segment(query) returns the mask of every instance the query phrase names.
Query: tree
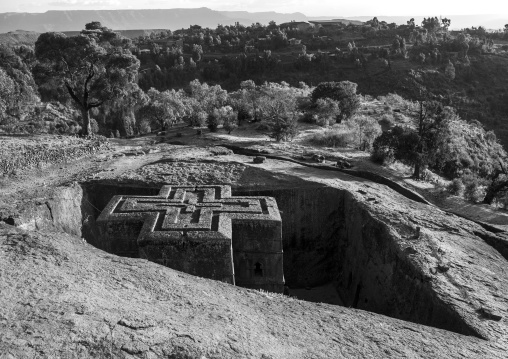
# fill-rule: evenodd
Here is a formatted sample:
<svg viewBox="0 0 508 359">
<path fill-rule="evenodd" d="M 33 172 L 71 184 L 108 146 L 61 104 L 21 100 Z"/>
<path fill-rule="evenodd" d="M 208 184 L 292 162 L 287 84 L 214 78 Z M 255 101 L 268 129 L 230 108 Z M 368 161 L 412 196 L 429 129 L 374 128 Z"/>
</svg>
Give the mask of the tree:
<svg viewBox="0 0 508 359">
<path fill-rule="evenodd" d="M 15 104 L 16 99 L 15 82 L 8 75 L 3 68 L 0 67 L 0 124 L 5 124 L 10 117 L 10 114 Z"/>
<path fill-rule="evenodd" d="M 447 31 L 448 29 L 451 24 L 451 20 L 447 18 L 444 18 L 440 21 L 442 22 L 442 25 Z"/>
<path fill-rule="evenodd" d="M 165 110 L 161 103 L 154 103 L 152 102 L 142 107 L 138 110 L 137 117 L 138 117 L 144 120 L 148 120 L 151 123 L 156 123 L 163 132 L 166 128 L 166 123 L 167 115 Z"/>
<path fill-rule="evenodd" d="M 289 141 L 293 139 L 298 133 L 297 119 L 292 113 L 287 115 L 279 116 L 275 116 L 271 118 L 269 122 L 270 128 L 270 132 L 269 137 L 274 139 L 278 142 L 283 141 Z"/>
<path fill-rule="evenodd" d="M 31 51 L 24 46 L 15 51 L 11 48 L 4 45 L 0 45 L 0 123 L 19 121 L 26 117 L 34 108 L 39 101 L 39 97 L 36 89 L 36 85 L 29 67 L 26 62 L 30 64 Z M 19 52 L 27 61 L 25 62 L 18 54 Z"/>
<path fill-rule="evenodd" d="M 441 24 L 438 18 L 436 17 L 430 17 L 428 18 L 424 18 L 422 22 L 422 27 L 426 29 L 429 33 L 435 33 L 441 26 Z"/>
<path fill-rule="evenodd" d="M 319 116 L 323 119 L 323 124 L 327 126 L 332 118 L 334 122 L 337 122 L 337 118 L 339 117 L 340 113 L 340 106 L 338 102 L 329 98 L 319 98 L 316 102 L 316 111 Z"/>
<path fill-rule="evenodd" d="M 85 26 L 87 30 L 83 30 L 79 36 L 69 37 L 61 33 L 50 32 L 41 34 L 35 45 L 35 54 L 40 63 L 36 71 L 38 83 L 50 82 L 54 86 L 66 89 L 67 97 L 58 99 L 64 101 L 70 97 L 76 107 L 81 111 L 83 124 L 82 131 L 83 135 L 91 134 L 89 111 L 94 108 L 100 107 L 106 102 L 114 99 L 125 93 L 131 84 L 135 82 L 140 62 L 131 53 L 129 49 L 130 41 L 102 26 L 96 21 Z"/>
<path fill-rule="evenodd" d="M 295 88 L 284 82 L 279 83 L 266 83 L 259 87 L 259 114 L 261 119 L 266 122 L 270 131 L 269 136 L 277 141 L 287 141 L 292 139 L 297 135 L 298 131 L 297 123 L 298 119 L 298 113 L 297 104 L 300 97 L 304 96 L 305 90 Z"/>
<path fill-rule="evenodd" d="M 197 44 L 193 44 L 192 49 L 192 55 L 195 62 L 197 62 L 201 61 L 203 53 L 203 51 L 202 46 Z"/>
<path fill-rule="evenodd" d="M 379 19 L 378 21 L 377 17 L 374 17 L 373 19 L 367 22 L 367 24 L 371 24 L 369 25 L 374 28 L 379 29 Z"/>
<path fill-rule="evenodd" d="M 364 151 L 370 149 L 376 137 L 377 137 L 382 133 L 381 128 L 377 121 L 373 118 L 366 116 L 360 115 L 362 116 L 356 116 L 346 122 L 350 122 L 349 126 L 353 129 L 355 134 L 357 138 L 357 148 Z"/>
<path fill-rule="evenodd" d="M 209 127 L 210 132 L 217 132 L 217 129 L 220 123 L 220 116 L 217 109 L 214 109 L 213 111 L 208 114 L 206 122 L 207 124 L 208 129 Z"/>
<path fill-rule="evenodd" d="M 484 198 L 483 203 L 487 204 L 491 204 L 494 200 L 499 194 L 501 192 L 508 191 L 508 172 L 505 161 L 499 160 L 499 167 L 495 170 L 490 179 L 490 183 L 486 190 L 486 194 Z"/>
<path fill-rule="evenodd" d="M 393 155 L 394 159 L 398 160 L 406 164 L 414 167 L 412 178 L 421 179 L 424 171 L 428 166 L 434 164 L 439 153 L 438 143 L 442 133 L 441 126 L 444 115 L 443 108 L 439 103 L 432 101 L 420 100 L 417 104 L 417 109 L 414 113 L 414 128 L 408 127 L 396 126 L 390 131 L 385 132 L 374 141 L 374 157 L 384 157 Z"/>
<path fill-rule="evenodd" d="M 339 103 L 340 113 L 337 118 L 337 122 L 351 118 L 357 111 L 360 107 L 360 102 L 356 93 L 357 84 L 349 81 L 344 81 L 340 82 L 324 82 L 319 84 L 313 91 L 311 97 L 314 104 L 321 98 L 329 98 L 338 102 Z"/>
<path fill-rule="evenodd" d="M 223 126 L 224 130 L 228 132 L 229 135 L 230 133 L 238 127 L 238 121 L 237 117 L 233 115 L 231 116 L 229 116 L 224 119 Z"/>
<path fill-rule="evenodd" d="M 260 96 L 259 90 L 254 81 L 250 80 L 240 82 L 241 102 L 241 108 L 245 111 L 250 108 L 252 109 L 252 113 L 253 115 L 254 121 L 258 121 L 258 110 L 259 104 L 258 104 Z M 248 118 L 243 114 L 244 118 Z"/>
</svg>

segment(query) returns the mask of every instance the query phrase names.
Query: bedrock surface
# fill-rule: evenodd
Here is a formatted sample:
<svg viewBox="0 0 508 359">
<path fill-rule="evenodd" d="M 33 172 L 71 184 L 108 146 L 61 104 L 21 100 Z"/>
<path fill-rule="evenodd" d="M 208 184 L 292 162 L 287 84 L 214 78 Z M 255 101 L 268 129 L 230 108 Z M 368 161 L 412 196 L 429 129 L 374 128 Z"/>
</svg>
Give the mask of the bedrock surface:
<svg viewBox="0 0 508 359">
<path fill-rule="evenodd" d="M 506 352 L 499 344 L 357 310 L 330 305 L 312 303 L 236 287 L 188 275 L 139 259 L 122 258 L 99 251 L 76 237 L 64 234 L 27 231 L 0 223 L 0 266 L 2 294 L 0 298 L 0 351 L 8 357 L 21 358 L 48 357 L 203 358 L 371 358 L 390 357 L 446 358 L 472 357 L 504 358 Z"/>
</svg>

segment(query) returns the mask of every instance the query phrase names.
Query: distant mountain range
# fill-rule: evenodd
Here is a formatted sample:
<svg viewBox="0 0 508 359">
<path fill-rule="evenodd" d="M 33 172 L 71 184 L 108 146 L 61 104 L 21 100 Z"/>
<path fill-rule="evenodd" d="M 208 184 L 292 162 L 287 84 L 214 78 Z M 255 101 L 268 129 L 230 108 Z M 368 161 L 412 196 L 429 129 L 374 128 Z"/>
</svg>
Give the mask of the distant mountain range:
<svg viewBox="0 0 508 359">
<path fill-rule="evenodd" d="M 134 10 L 96 10 L 48 11 L 44 13 L 0 13 L 0 33 L 4 33 L 17 30 L 21 30 L 37 32 L 58 31 L 78 31 L 84 28 L 84 24 L 94 21 L 100 21 L 103 25 L 116 30 L 155 29 L 169 29 L 173 30 L 187 28 L 191 25 L 198 25 L 205 27 L 215 28 L 218 24 L 231 25 L 238 22 L 244 25 L 249 25 L 257 22 L 265 24 L 272 20 L 278 24 L 294 20 L 299 21 L 336 19 L 340 16 L 308 17 L 300 12 L 290 13 L 234 11 L 217 11 L 206 8 L 188 9 Z M 458 16 L 446 16 L 452 20 L 451 27 L 460 29 L 466 27 L 482 25 L 489 29 L 495 29 L 502 28 L 508 21 L 508 16 L 494 15 L 460 15 Z M 411 16 L 379 16 L 377 19 L 404 25 Z M 364 21 L 371 20 L 372 16 L 364 16 L 360 17 L 341 17 L 345 20 Z M 421 22 L 423 16 L 414 16 L 417 23 Z"/>
<path fill-rule="evenodd" d="M 151 29 L 168 29 L 172 30 L 187 28 L 191 25 L 214 28 L 219 24 L 232 25 L 236 22 L 246 25 L 258 22 L 266 24 L 273 19 L 277 24 L 292 21 L 304 21 L 308 19 L 303 13 L 295 13 L 285 14 L 273 12 L 261 12 L 253 13 L 241 11 L 217 11 L 206 8 L 196 8 L 194 9 L 132 10 L 96 10 L 50 11 L 43 13 L 0 13 L 0 33 L 18 30 L 41 32 L 54 31 L 77 31 L 83 29 L 85 24 L 94 21 L 100 21 L 103 25 L 116 30 Z"/>
</svg>

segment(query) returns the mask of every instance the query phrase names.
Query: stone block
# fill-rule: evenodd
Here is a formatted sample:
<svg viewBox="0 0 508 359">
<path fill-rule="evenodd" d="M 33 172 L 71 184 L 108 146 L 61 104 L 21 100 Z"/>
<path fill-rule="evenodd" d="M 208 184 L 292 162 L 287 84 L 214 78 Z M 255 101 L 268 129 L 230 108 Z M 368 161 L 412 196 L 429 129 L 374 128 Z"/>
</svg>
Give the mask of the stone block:
<svg viewBox="0 0 508 359">
<path fill-rule="evenodd" d="M 215 186 L 179 187 L 163 186 L 158 196 L 114 196 L 108 204 L 97 220 L 101 235 L 99 247 L 111 253 L 124 256 L 145 258 L 180 271 L 195 275 L 253 288 L 282 292 L 284 284 L 282 251 L 282 231 L 280 214 L 275 200 L 270 197 L 232 197 L 230 186 Z"/>
</svg>

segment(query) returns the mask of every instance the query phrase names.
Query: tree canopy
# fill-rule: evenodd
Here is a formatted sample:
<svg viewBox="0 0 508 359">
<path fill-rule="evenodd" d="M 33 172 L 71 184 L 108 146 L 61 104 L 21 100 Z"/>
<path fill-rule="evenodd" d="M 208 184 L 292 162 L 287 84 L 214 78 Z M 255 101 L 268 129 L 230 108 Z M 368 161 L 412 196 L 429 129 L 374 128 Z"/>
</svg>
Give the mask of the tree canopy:
<svg viewBox="0 0 508 359">
<path fill-rule="evenodd" d="M 360 106 L 360 102 L 356 93 L 357 88 L 357 84 L 349 81 L 343 81 L 339 82 L 324 82 L 319 84 L 313 91 L 311 96 L 314 103 L 316 103 L 318 99 L 328 98 L 332 100 L 337 101 L 340 111 L 338 115 L 338 122 L 349 119 L 356 113 Z"/>
<path fill-rule="evenodd" d="M 37 91 L 30 69 L 22 60 L 18 54 L 12 49 L 4 45 L 0 45 L 0 124 L 4 124 L 9 122 L 22 120 L 34 107 L 39 101 L 39 97 Z M 23 52 L 28 50 L 20 46 L 19 51 Z"/>
<path fill-rule="evenodd" d="M 66 89 L 54 95 L 60 100 L 66 100 L 70 98 L 76 107 L 81 111 L 83 119 L 83 134 L 87 135 L 91 133 L 89 110 L 101 106 L 106 102 L 122 95 L 135 81 L 140 62 L 131 53 L 129 49 L 130 41 L 108 29 L 101 26 L 97 21 L 86 25 L 86 30 L 83 30 L 79 36 L 69 37 L 61 33 L 50 32 L 41 34 L 35 45 L 35 53 L 39 63 L 35 72 L 39 83 L 45 82 L 51 86 Z"/>
</svg>

